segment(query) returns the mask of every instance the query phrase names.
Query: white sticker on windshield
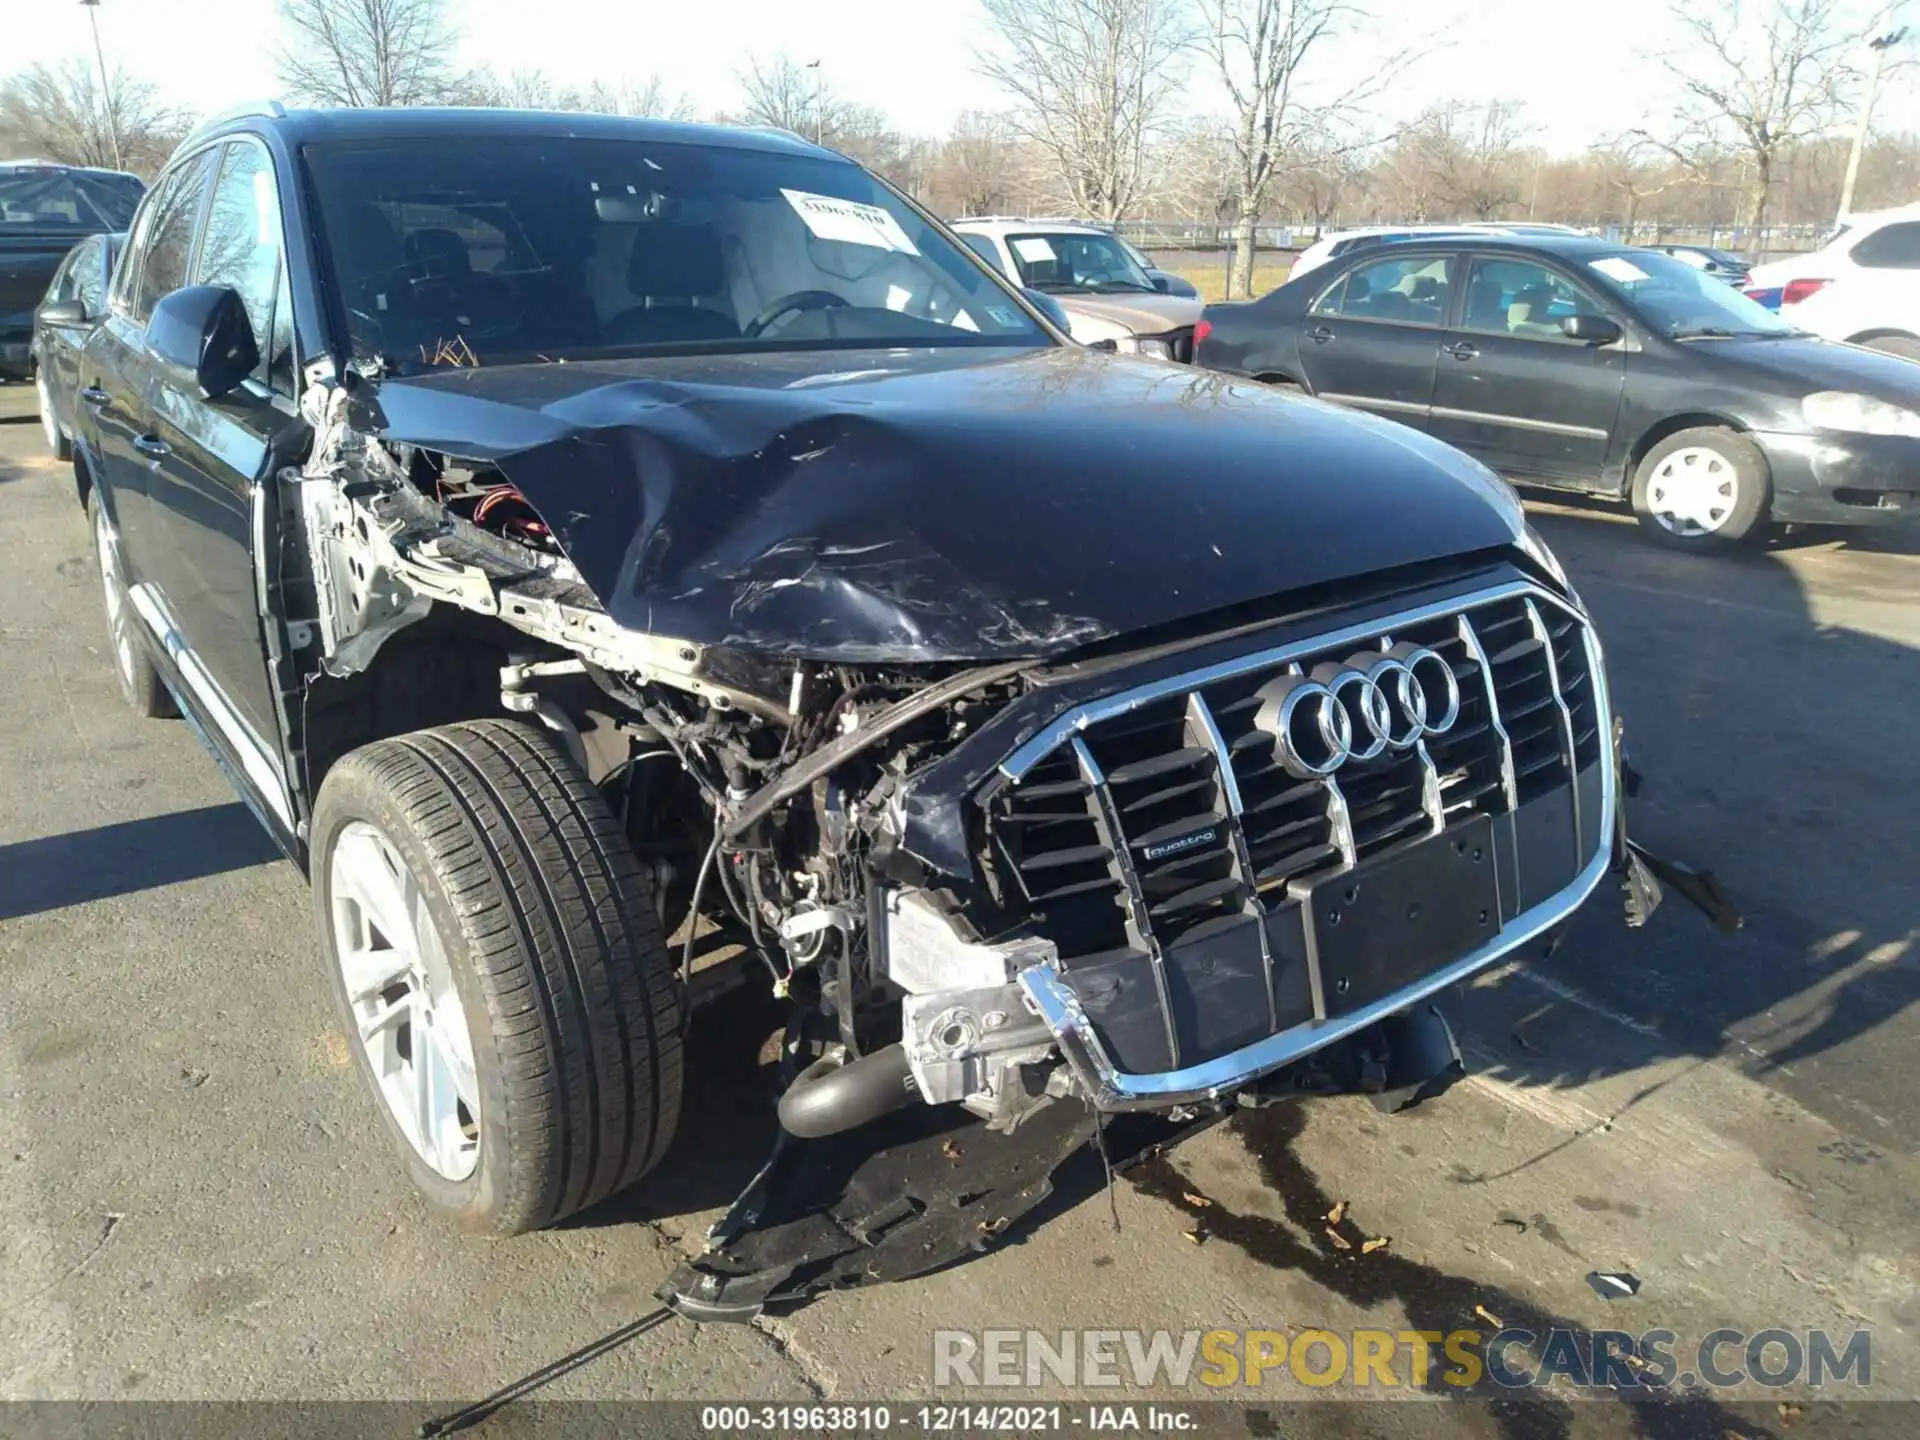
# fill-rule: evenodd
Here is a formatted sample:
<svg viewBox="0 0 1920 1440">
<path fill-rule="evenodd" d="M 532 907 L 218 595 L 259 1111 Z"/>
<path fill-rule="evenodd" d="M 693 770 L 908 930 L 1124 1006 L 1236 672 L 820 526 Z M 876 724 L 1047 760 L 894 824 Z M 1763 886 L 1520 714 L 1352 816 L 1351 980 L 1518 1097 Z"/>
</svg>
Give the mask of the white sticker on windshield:
<svg viewBox="0 0 1920 1440">
<path fill-rule="evenodd" d="M 1627 284 L 1647 280 L 1649 275 L 1624 257 L 1610 256 L 1589 262 L 1590 268 L 1620 283 Z"/>
<path fill-rule="evenodd" d="M 882 207 L 784 188 L 782 194 L 809 229 L 816 237 L 916 255 L 920 253 L 893 216 Z"/>
<path fill-rule="evenodd" d="M 1047 239 L 1043 237 L 1026 237 L 1011 241 L 1012 248 L 1020 259 L 1037 263 L 1053 262 L 1056 258 L 1055 253 Z"/>
</svg>

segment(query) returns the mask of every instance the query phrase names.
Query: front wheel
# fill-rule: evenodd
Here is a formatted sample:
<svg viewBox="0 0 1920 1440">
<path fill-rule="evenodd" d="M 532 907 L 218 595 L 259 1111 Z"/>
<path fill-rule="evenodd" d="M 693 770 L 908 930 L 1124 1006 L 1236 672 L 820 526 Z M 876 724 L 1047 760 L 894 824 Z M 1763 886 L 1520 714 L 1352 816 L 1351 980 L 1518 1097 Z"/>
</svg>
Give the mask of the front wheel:
<svg viewBox="0 0 1920 1440">
<path fill-rule="evenodd" d="M 71 442 L 62 430 L 58 422 L 44 368 L 36 367 L 34 376 L 39 417 L 48 448 L 57 460 L 66 461 L 72 458 Z"/>
<path fill-rule="evenodd" d="M 543 730 L 487 719 L 375 742 L 340 759 L 327 774 L 315 806 L 310 868 L 338 1011 L 359 1065 L 415 1185 L 428 1203 L 466 1229 L 511 1234 L 550 1225 L 624 1188 L 657 1163 L 674 1135 L 681 1099 L 680 1001 L 649 885 L 607 804 Z"/>
<path fill-rule="evenodd" d="M 1763 526 L 1770 508 L 1770 480 L 1764 456 L 1750 439 L 1734 430 L 1698 426 L 1669 435 L 1650 450 L 1635 470 L 1631 496 L 1633 509 L 1649 532 L 1666 543 L 1696 549 L 1742 540 Z"/>
</svg>

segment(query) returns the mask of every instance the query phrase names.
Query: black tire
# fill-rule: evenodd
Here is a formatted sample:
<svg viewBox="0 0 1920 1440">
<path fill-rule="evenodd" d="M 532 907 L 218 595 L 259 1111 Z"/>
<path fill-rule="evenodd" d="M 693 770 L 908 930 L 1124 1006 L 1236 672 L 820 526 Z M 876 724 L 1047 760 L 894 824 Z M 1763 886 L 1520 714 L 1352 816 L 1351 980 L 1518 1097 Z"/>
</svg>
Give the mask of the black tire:
<svg viewBox="0 0 1920 1440">
<path fill-rule="evenodd" d="M 1875 337 L 1861 342 L 1865 347 L 1911 360 L 1920 361 L 1920 339 L 1903 335 L 1888 335 Z"/>
<path fill-rule="evenodd" d="M 86 506 L 96 565 L 101 577 L 110 656 L 124 699 L 133 711 L 144 718 L 171 718 L 179 713 L 146 648 L 145 629 L 135 615 L 119 563 L 116 540 L 100 506 L 97 490 L 89 489 Z"/>
<path fill-rule="evenodd" d="M 680 999 L 649 883 L 607 804 L 545 731 L 516 722 L 483 719 L 371 743 L 335 763 L 320 789 L 312 825 L 312 878 L 337 1006 L 360 1070 L 422 1196 L 465 1229 L 509 1235 L 554 1224 L 632 1184 L 663 1157 L 677 1128 L 682 1086 Z M 479 1102 L 477 1162 L 465 1180 L 449 1181 L 414 1149 L 379 1090 L 346 988 L 331 921 L 332 857 L 343 827 L 356 820 L 375 826 L 405 860 L 444 948 L 470 1034 Z"/>
<path fill-rule="evenodd" d="M 1694 427 L 1667 436 L 1648 451 L 1635 470 L 1631 490 L 1631 504 L 1644 529 L 1664 543 L 1691 550 L 1715 548 L 1765 533 L 1771 502 L 1769 469 L 1762 453 L 1750 439 L 1736 431 L 1719 427 Z M 1663 481 L 1672 478 L 1663 469 L 1672 460 L 1689 468 L 1695 465 L 1712 467 L 1712 478 L 1726 504 L 1710 510 L 1711 529 L 1668 512 L 1662 516 Z"/>
</svg>

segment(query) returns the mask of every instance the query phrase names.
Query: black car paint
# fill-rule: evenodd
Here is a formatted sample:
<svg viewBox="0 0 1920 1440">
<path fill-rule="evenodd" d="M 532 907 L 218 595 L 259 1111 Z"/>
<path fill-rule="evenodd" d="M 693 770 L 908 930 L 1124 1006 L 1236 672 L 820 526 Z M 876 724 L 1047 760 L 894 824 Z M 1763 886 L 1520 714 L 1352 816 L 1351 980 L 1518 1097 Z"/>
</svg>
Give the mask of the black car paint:
<svg viewBox="0 0 1920 1440">
<path fill-rule="evenodd" d="M 455 370 L 378 385 L 379 431 L 390 439 L 495 463 L 537 509 L 609 613 L 625 627 L 697 643 L 841 661 L 933 662 L 1043 656 L 1329 580 L 1512 542 L 1518 520 L 1500 484 L 1467 460 L 1395 427 L 1342 415 L 1185 368 L 1063 346 L 1041 350 L 764 353 Z M 1328 482 L 1364 474 L 1366 486 Z"/>
<path fill-rule="evenodd" d="M 1510 491 L 1472 460 L 1399 426 L 1311 406 L 1184 367 L 1101 354 L 1062 342 L 1040 348 L 700 354 L 457 370 L 358 383 L 354 415 L 384 439 L 496 465 L 521 488 L 614 618 L 645 632 L 778 654 L 915 663 L 1060 656 L 1110 638 L 1311 586 L 1471 552 L 1510 551 L 1522 521 Z M 290 854 L 302 853 L 296 825 L 308 778 L 290 758 L 287 707 L 300 702 L 272 592 L 280 545 L 276 476 L 309 439 L 291 399 L 250 389 L 201 400 L 158 364 L 124 297 L 133 275 L 117 282 L 114 308 L 85 348 L 81 381 L 95 395 L 75 432 L 81 462 L 118 534 L 125 572 L 165 606 L 154 659 L 228 773 Z M 298 157 L 305 139 L 407 134 L 655 133 L 686 142 L 814 149 L 789 138 L 608 118 L 424 111 L 299 113 L 228 121 L 182 146 L 169 175 L 230 140 L 266 146 L 276 177 L 299 364 L 349 359 Z M 210 679 L 228 702 L 223 714 L 195 690 Z M 123 268 L 138 272 L 141 216 Z"/>
<path fill-rule="evenodd" d="M 1896 357 L 1807 336 L 1674 340 L 1650 323 L 1616 292 L 1584 277 L 1588 260 L 1620 253 L 1621 247 L 1594 239 L 1451 238 L 1394 245 L 1395 256 L 1430 254 L 1452 266 L 1449 323 L 1445 327 L 1311 314 L 1310 305 L 1355 266 L 1378 260 L 1378 249 L 1343 257 L 1248 304 L 1211 306 L 1195 364 L 1227 373 L 1284 381 L 1370 407 L 1458 446 L 1515 480 L 1621 496 L 1638 459 L 1662 436 L 1692 425 L 1724 426 L 1748 433 L 1769 459 L 1776 520 L 1873 524 L 1916 514 L 1914 505 L 1884 508 L 1835 500 L 1836 488 L 1909 495 L 1920 489 L 1920 440 L 1810 431 L 1799 410 L 1802 397 L 1821 390 L 1857 391 L 1909 407 L 1920 406 L 1920 366 Z M 1587 293 L 1624 331 L 1621 340 L 1604 346 L 1486 334 L 1460 327 L 1466 298 L 1461 271 L 1470 256 L 1529 260 L 1556 272 Z M 1475 417 L 1492 412 L 1524 424 L 1495 424 Z"/>
</svg>

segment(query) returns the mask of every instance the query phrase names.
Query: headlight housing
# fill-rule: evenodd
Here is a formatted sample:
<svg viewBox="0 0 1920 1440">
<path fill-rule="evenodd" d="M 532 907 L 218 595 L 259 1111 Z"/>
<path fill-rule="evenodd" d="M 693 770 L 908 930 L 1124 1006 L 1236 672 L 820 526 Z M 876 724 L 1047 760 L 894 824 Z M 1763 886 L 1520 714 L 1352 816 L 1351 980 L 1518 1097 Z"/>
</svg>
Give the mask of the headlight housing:
<svg viewBox="0 0 1920 1440">
<path fill-rule="evenodd" d="M 1864 434 L 1920 437 L 1920 412 L 1864 394 L 1839 391 L 1821 391 L 1806 396 L 1800 401 L 1804 419 L 1811 428 Z"/>
<path fill-rule="evenodd" d="M 1162 337 L 1133 335 L 1126 335 L 1116 339 L 1115 346 L 1119 353 L 1140 355 L 1166 359 L 1172 359 L 1172 351 L 1170 343 Z"/>
</svg>

